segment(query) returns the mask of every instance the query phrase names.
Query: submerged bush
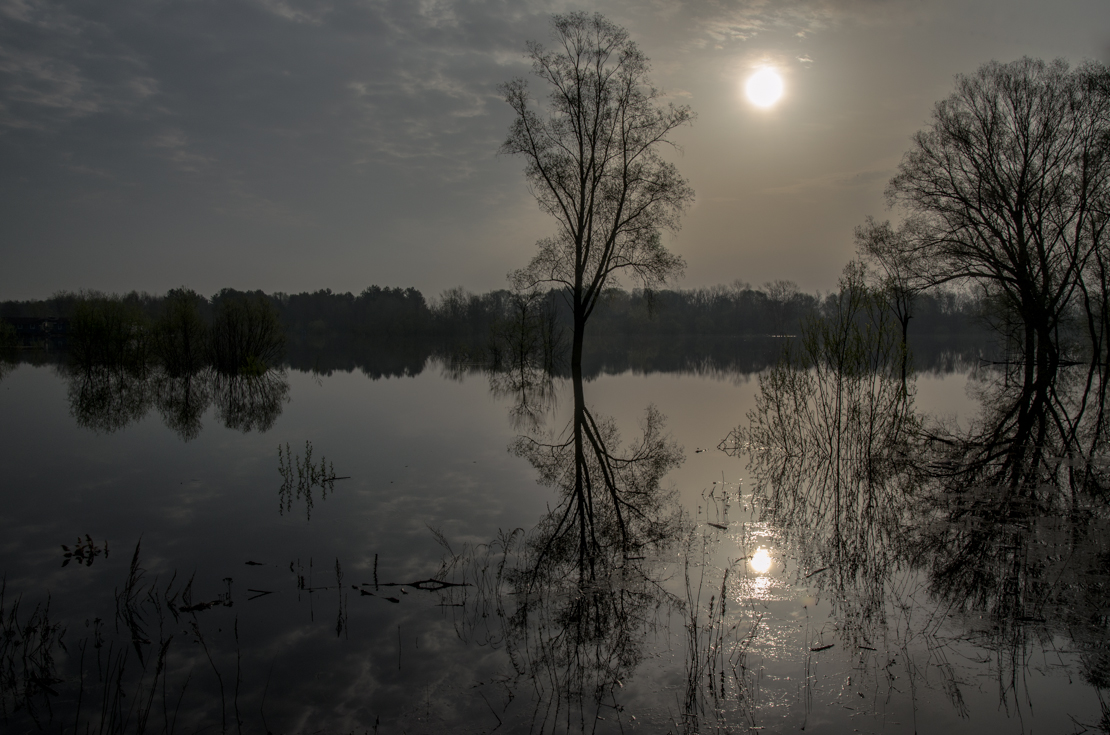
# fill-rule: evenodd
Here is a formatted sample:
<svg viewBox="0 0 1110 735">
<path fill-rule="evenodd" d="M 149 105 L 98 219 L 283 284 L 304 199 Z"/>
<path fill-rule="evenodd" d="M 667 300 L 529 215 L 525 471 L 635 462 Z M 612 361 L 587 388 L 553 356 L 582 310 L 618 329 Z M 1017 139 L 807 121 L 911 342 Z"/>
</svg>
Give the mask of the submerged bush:
<svg viewBox="0 0 1110 735">
<path fill-rule="evenodd" d="M 18 336 L 14 327 L 8 322 L 0 319 L 0 380 L 14 367 L 16 348 L 18 341 Z"/>
<path fill-rule="evenodd" d="M 181 288 L 169 291 L 163 303 L 162 312 L 154 327 L 154 347 L 156 355 L 169 375 L 174 376 L 189 375 L 200 371 L 207 365 L 209 350 L 209 327 L 201 308 L 207 305 L 207 300 L 190 289 Z"/>
<path fill-rule="evenodd" d="M 75 363 L 82 366 L 101 365 L 140 371 L 145 368 L 149 352 L 149 328 L 148 321 L 135 295 L 124 298 L 93 293 L 83 296 L 75 305 L 72 320 L 70 344 L 71 356 Z"/>
<path fill-rule="evenodd" d="M 262 292 L 240 293 L 224 291 L 217 296 L 211 334 L 211 345 L 210 352 L 213 365 L 219 372 L 230 375 L 246 374 L 259 375 L 278 365 L 284 356 L 285 335 L 276 310 Z"/>
</svg>

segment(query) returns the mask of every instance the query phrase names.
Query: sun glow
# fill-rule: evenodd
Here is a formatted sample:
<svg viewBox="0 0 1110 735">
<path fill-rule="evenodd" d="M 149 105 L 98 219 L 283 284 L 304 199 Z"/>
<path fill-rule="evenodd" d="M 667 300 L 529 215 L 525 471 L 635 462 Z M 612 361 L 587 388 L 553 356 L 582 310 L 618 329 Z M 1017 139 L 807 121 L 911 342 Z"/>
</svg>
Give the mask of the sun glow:
<svg viewBox="0 0 1110 735">
<path fill-rule="evenodd" d="M 766 108 L 772 106 L 782 97 L 784 89 L 783 79 L 773 68 L 764 67 L 749 77 L 745 85 L 745 93 L 749 100 L 757 106 Z"/>
<path fill-rule="evenodd" d="M 759 548 L 752 556 L 750 562 L 752 569 L 759 574 L 766 574 L 771 568 L 773 561 L 768 551 L 763 548 Z"/>
</svg>

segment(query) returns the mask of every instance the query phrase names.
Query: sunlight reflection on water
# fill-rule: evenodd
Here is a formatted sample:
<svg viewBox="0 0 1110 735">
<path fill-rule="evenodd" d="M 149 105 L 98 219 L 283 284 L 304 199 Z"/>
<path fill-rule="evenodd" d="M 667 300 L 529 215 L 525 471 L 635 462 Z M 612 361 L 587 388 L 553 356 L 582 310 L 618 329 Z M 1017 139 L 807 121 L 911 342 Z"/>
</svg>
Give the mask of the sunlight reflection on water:
<svg viewBox="0 0 1110 735">
<path fill-rule="evenodd" d="M 753 555 L 750 561 L 750 565 L 755 572 L 761 575 L 766 574 L 770 569 L 774 561 L 766 549 L 761 547 Z"/>
</svg>

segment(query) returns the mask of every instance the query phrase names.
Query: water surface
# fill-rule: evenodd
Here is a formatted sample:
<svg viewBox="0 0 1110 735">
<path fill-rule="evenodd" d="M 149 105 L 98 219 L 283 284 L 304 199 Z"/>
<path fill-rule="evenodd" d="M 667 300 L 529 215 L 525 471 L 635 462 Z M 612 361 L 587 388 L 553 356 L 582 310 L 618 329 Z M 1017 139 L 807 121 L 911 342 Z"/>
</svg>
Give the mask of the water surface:
<svg viewBox="0 0 1110 735">
<path fill-rule="evenodd" d="M 926 551 L 896 547 L 889 532 L 798 510 L 788 522 L 784 494 L 744 458 L 717 448 L 755 405 L 759 374 L 717 367 L 598 370 L 583 388 L 593 416 L 610 417 L 625 446 L 634 445 L 648 404 L 655 405 L 686 460 L 662 478 L 679 522 L 671 540 L 601 568 L 588 586 L 567 578 L 526 582 L 529 541 L 561 501 L 560 489 L 540 482 L 535 464 L 508 449 L 523 434 L 558 436 L 569 420 L 571 385 L 561 378 L 544 390 L 536 421 L 521 418 L 519 396 L 484 373 L 430 359 L 420 368 L 377 380 L 362 372 L 284 372 L 276 389 L 222 394 L 189 416 L 171 390 L 112 383 L 98 395 L 60 367 L 19 365 L 0 380 L 0 461 L 5 469 L 0 528 L 6 638 L 0 659 L 4 713 L 11 731 L 78 730 L 302 732 L 624 732 L 769 732 L 1104 731 L 1107 660 L 1105 513 L 1096 506 L 1084 518 L 1043 512 L 1008 520 L 1011 538 L 998 540 L 996 518 L 937 511 Z M 981 413 L 965 372 L 936 370 L 916 379 L 917 410 L 968 425 Z M 1020 573 L 983 573 L 1029 607 L 1007 613 L 944 573 L 978 552 L 984 566 L 1002 563 L 997 547 L 1023 563 Z M 978 522 L 993 528 L 963 536 L 950 529 Z M 325 463 L 314 484 L 302 465 L 311 450 L 313 468 Z M 1078 597 L 1059 588 L 1077 578 L 1087 585 Z"/>
</svg>

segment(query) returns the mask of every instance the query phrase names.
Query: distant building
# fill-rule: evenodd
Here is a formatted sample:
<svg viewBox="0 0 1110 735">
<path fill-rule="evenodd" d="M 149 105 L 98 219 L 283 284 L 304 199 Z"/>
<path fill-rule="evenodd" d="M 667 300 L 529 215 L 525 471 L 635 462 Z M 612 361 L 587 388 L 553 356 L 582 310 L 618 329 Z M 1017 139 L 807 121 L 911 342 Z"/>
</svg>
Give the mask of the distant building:
<svg viewBox="0 0 1110 735">
<path fill-rule="evenodd" d="M 14 327 L 18 336 L 23 337 L 56 337 L 69 335 L 69 320 L 64 318 L 50 317 L 3 317 L 3 319 Z"/>
</svg>

